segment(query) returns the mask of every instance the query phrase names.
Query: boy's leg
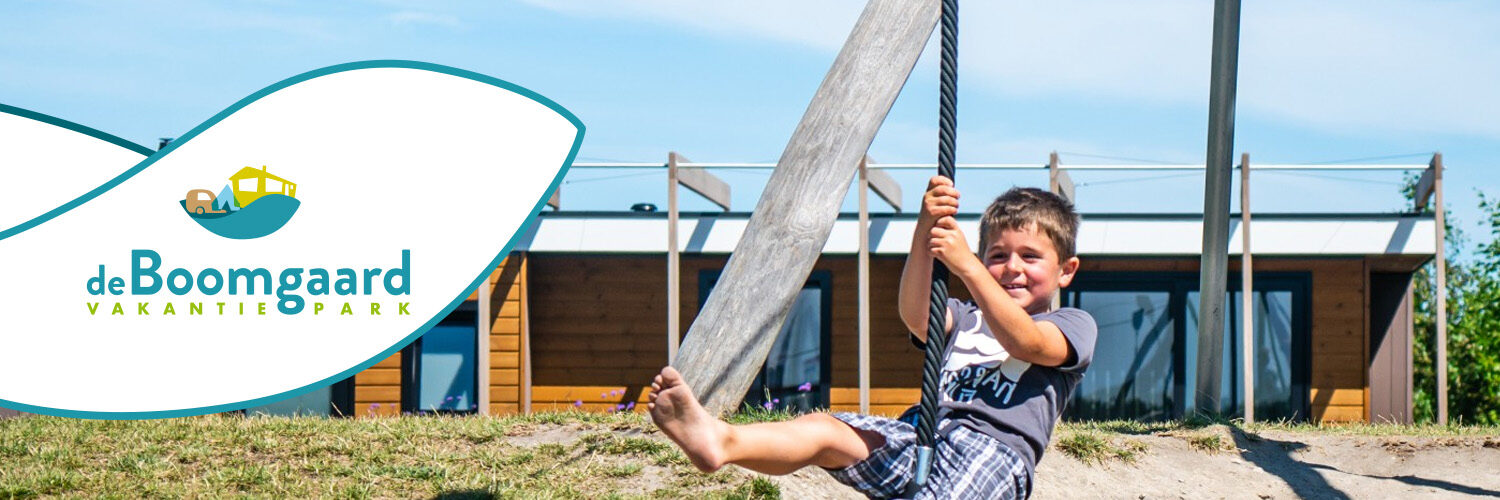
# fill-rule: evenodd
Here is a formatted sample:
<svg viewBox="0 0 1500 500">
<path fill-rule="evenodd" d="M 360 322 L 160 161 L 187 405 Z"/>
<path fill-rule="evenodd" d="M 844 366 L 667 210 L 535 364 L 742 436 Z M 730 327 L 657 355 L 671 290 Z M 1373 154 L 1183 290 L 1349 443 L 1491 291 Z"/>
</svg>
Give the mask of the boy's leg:
<svg viewBox="0 0 1500 500">
<path fill-rule="evenodd" d="M 787 422 L 768 423 L 732 426 L 709 415 L 699 403 L 679 373 L 671 367 L 665 367 L 653 382 L 649 405 L 652 419 L 684 452 L 699 470 L 713 471 L 730 462 L 766 474 L 787 474 L 809 465 L 835 469 L 847 467 L 867 457 L 872 450 L 884 444 L 884 437 L 877 433 L 856 429 L 827 414 L 808 414 Z"/>
</svg>

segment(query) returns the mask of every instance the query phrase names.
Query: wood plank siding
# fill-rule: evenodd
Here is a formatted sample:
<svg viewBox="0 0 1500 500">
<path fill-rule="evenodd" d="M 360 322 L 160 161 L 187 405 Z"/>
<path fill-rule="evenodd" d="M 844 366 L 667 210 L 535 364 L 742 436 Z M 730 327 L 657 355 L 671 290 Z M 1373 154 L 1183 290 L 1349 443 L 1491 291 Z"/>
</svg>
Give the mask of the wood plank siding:
<svg viewBox="0 0 1500 500">
<path fill-rule="evenodd" d="M 488 353 L 489 387 L 479 389 L 489 391 L 489 414 L 496 415 L 516 414 L 522 411 L 521 393 L 523 364 L 523 298 L 527 292 L 528 260 L 525 254 L 513 253 L 492 272 L 488 284 L 491 288 L 489 310 L 492 315 Z"/>
<path fill-rule="evenodd" d="M 489 366 L 490 383 L 488 389 L 490 398 L 489 413 L 499 415 L 519 413 L 521 409 L 522 337 L 522 299 L 526 284 L 526 260 L 524 254 L 514 254 L 501 262 L 491 274 L 488 281 L 480 285 L 491 287 L 489 311 L 494 315 L 491 321 L 489 352 L 484 353 L 479 369 Z M 397 352 L 385 360 L 355 375 L 355 407 L 357 416 L 387 416 L 400 414 L 402 406 L 402 352 Z M 479 295 L 477 289 L 469 295 L 469 300 L 477 300 Z"/>
<path fill-rule="evenodd" d="M 357 374 L 355 378 L 355 417 L 400 415 L 401 411 L 401 372 L 402 358 L 400 350 L 386 359 Z"/>
<path fill-rule="evenodd" d="M 641 412 L 651 378 L 667 363 L 665 259 L 660 256 L 585 254 L 531 254 L 524 267 L 535 280 L 526 280 L 533 366 L 533 408 L 538 411 L 579 406 L 592 410 L 612 410 L 634 401 Z M 1310 401 L 1315 422 L 1361 421 L 1368 417 L 1367 369 L 1368 341 L 1367 282 L 1370 267 L 1362 257 L 1307 259 L 1263 257 L 1256 259 L 1256 270 L 1308 272 L 1311 276 Z M 904 256 L 871 256 L 871 413 L 894 416 L 917 401 L 922 353 L 912 347 L 894 305 Z M 832 274 L 832 374 L 831 407 L 838 411 L 858 411 L 857 303 L 857 270 L 854 256 L 822 257 L 814 267 Z M 697 317 L 700 271 L 722 269 L 726 256 L 683 255 L 680 281 L 683 331 Z M 1081 272 L 1122 271 L 1198 271 L 1197 258 L 1126 259 L 1085 258 Z M 518 330 L 500 306 L 495 332 Z M 519 342 L 493 336 L 494 352 L 512 352 L 499 348 Z M 500 359 L 492 358 L 495 385 L 502 379 Z M 955 282 L 953 296 L 966 299 L 967 291 Z M 1238 260 L 1230 261 L 1231 272 L 1238 272 Z"/>
<path fill-rule="evenodd" d="M 532 285 L 530 299 L 534 370 L 534 409 L 539 410 L 581 406 L 586 409 L 611 409 L 634 400 L 641 404 L 651 379 L 667 362 L 665 261 L 659 257 L 566 254 L 531 256 Z M 903 257 L 872 257 L 871 361 L 874 413 L 897 414 L 918 399 L 909 389 L 920 383 L 921 353 L 911 346 L 894 306 L 896 293 Z M 833 360 L 831 402 L 833 409 L 858 411 L 857 304 L 856 263 L 852 258 L 820 258 L 814 269 L 832 272 L 832 354 Z M 681 279 L 682 325 L 689 325 L 697 316 L 700 271 L 721 269 L 728 258 L 720 256 L 683 256 Z"/>
</svg>

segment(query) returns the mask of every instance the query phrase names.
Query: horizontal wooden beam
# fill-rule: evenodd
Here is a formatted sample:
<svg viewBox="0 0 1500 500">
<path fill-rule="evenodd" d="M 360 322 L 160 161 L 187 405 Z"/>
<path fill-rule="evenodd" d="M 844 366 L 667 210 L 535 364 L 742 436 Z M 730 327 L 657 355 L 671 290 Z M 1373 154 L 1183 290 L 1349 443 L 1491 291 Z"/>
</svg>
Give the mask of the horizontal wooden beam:
<svg viewBox="0 0 1500 500">
<path fill-rule="evenodd" d="M 730 199 L 731 189 L 727 183 L 702 168 L 694 168 L 678 167 L 678 183 L 722 208 L 726 212 L 730 210 Z"/>
<path fill-rule="evenodd" d="M 1436 176 L 1436 162 L 1434 161 L 1421 175 L 1417 183 L 1414 200 L 1414 209 L 1419 211 L 1425 209 L 1434 192 Z"/>
<path fill-rule="evenodd" d="M 899 183 L 889 174 L 884 171 L 868 168 L 865 174 L 869 188 L 897 212 L 901 212 L 901 191 Z M 876 163 L 867 156 L 864 161 L 871 166 Z"/>
</svg>

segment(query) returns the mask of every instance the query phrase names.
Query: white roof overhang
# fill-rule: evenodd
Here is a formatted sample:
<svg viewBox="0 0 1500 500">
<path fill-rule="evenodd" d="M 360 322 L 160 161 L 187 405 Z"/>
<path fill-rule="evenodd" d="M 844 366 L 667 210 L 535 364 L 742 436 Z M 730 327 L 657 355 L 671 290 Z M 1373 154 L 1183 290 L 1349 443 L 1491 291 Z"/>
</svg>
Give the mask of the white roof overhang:
<svg viewBox="0 0 1500 500">
<path fill-rule="evenodd" d="M 1257 214 L 1251 219 L 1253 254 L 1273 256 L 1395 255 L 1432 256 L 1435 248 L 1435 223 L 1430 216 L 1411 214 L 1297 214 L 1293 215 Z M 518 242 L 514 250 L 559 253 L 666 253 L 666 214 L 544 212 Z M 1202 225 L 1200 217 L 1171 215 L 1084 216 L 1077 242 L 1078 254 L 1088 256 L 1199 256 Z M 685 253 L 731 254 L 748 223 L 749 213 L 699 214 L 682 214 L 678 227 L 680 250 Z M 909 251 L 915 220 L 911 215 L 875 215 L 870 217 L 870 237 L 872 254 L 904 255 Z M 858 252 L 858 221 L 850 215 L 838 219 L 823 250 L 824 254 L 853 254 Z M 1242 233 L 1237 216 L 1231 220 L 1230 255 L 1240 254 Z M 959 225 L 977 246 L 978 215 L 962 217 Z"/>
</svg>

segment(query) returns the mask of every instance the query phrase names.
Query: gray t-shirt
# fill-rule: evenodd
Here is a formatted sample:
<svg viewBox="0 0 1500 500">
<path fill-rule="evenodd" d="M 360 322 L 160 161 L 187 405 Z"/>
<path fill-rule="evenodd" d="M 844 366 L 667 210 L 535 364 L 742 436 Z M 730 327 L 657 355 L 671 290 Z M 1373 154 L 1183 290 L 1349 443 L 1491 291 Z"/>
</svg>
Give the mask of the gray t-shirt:
<svg viewBox="0 0 1500 500">
<path fill-rule="evenodd" d="M 1061 330 L 1070 347 L 1069 359 L 1060 367 L 1035 366 L 1028 362 L 1012 358 L 1000 344 L 983 319 L 983 312 L 973 303 L 949 299 L 948 308 L 955 321 L 944 358 L 941 387 L 943 392 L 938 420 L 949 419 L 938 431 L 945 434 L 956 424 L 993 437 L 1015 450 L 1027 461 L 1028 471 L 1032 471 L 1048 444 L 1055 423 L 1092 360 L 1097 334 L 1096 322 L 1086 311 L 1073 308 L 1064 308 L 1031 316 L 1034 320 L 1051 322 Z M 902 416 L 903 421 L 914 422 L 918 407 L 914 406 Z M 923 346 L 913 335 L 913 344 Z"/>
</svg>

